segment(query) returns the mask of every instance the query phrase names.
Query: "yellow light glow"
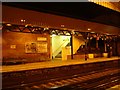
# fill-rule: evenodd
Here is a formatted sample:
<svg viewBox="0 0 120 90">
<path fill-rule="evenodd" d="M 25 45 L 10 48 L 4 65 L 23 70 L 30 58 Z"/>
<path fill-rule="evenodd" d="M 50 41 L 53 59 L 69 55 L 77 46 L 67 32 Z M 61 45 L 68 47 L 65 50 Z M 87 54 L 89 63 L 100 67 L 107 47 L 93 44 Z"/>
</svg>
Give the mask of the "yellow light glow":
<svg viewBox="0 0 120 90">
<path fill-rule="evenodd" d="M 6 24 L 6 26 L 13 26 L 10 24 Z"/>
<path fill-rule="evenodd" d="M 90 33 L 94 33 L 96 32 L 92 32 Z"/>
<path fill-rule="evenodd" d="M 16 49 L 16 45 L 10 45 L 11 50 L 12 49 Z"/>
<path fill-rule="evenodd" d="M 89 27 L 88 30 L 91 30 Z"/>
<path fill-rule="evenodd" d="M 37 37 L 37 41 L 47 41 L 47 38 L 45 37 Z"/>
<path fill-rule="evenodd" d="M 21 19 L 21 23 L 22 22 L 25 20 Z"/>
<path fill-rule="evenodd" d="M 100 5 L 111 9 L 116 11 L 120 12 L 120 7 L 116 4 L 117 2 L 116 3 L 112 2 L 109 1 L 111 0 L 89 0 L 89 1 Z M 114 1 L 115 0 L 113 0 L 113 1 Z"/>
<path fill-rule="evenodd" d="M 47 27 L 45 28 L 43 29 L 45 30 L 49 30 L 49 28 Z"/>
<path fill-rule="evenodd" d="M 25 27 L 32 26 L 32 24 L 26 24 Z"/>
<path fill-rule="evenodd" d="M 26 28 L 28 25 L 25 25 Z"/>
<path fill-rule="evenodd" d="M 25 19 L 21 19 L 21 22 L 25 22 Z"/>
<path fill-rule="evenodd" d="M 108 56 L 108 53 L 103 53 L 103 56 L 106 57 Z"/>
<path fill-rule="evenodd" d="M 54 33 L 52 36 L 56 36 Z"/>
<path fill-rule="evenodd" d="M 90 58 L 94 58 L 94 54 L 88 54 L 89 59 Z"/>
<path fill-rule="evenodd" d="M 61 27 L 65 27 L 65 25 L 61 25 Z"/>
</svg>

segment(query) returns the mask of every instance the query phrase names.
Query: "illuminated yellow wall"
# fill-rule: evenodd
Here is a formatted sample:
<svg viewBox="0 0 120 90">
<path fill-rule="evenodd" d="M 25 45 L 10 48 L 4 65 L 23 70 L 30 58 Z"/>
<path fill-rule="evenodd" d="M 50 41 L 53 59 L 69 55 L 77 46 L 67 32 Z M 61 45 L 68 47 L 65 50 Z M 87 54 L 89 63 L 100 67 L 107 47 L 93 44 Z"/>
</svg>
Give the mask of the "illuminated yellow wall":
<svg viewBox="0 0 120 90">
<path fill-rule="evenodd" d="M 77 53 L 76 52 L 82 44 L 84 45 L 85 44 L 84 39 L 82 36 L 78 37 L 79 36 L 73 36 L 73 54 Z"/>
</svg>

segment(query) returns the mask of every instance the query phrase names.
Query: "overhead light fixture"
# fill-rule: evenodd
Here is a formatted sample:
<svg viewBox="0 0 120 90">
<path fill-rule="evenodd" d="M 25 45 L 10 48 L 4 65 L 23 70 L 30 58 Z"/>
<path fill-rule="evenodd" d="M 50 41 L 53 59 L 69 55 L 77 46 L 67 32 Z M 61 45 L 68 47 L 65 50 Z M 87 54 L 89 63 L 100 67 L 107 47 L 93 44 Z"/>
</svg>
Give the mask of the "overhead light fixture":
<svg viewBox="0 0 120 90">
<path fill-rule="evenodd" d="M 6 24 L 6 26 L 13 26 L 10 24 Z"/>
<path fill-rule="evenodd" d="M 21 19 L 21 22 L 25 22 L 25 19 Z"/>
<path fill-rule="evenodd" d="M 49 28 L 47 27 L 45 28 L 43 29 L 45 30 L 49 30 Z"/>
<path fill-rule="evenodd" d="M 96 32 L 92 32 L 90 33 L 94 33 Z"/>
<path fill-rule="evenodd" d="M 32 26 L 31 24 L 26 24 L 25 27 Z"/>
<path fill-rule="evenodd" d="M 61 27 L 65 27 L 65 25 L 61 25 Z"/>
<path fill-rule="evenodd" d="M 106 33 L 106 35 L 111 35 L 108 33 Z"/>
<path fill-rule="evenodd" d="M 92 29 L 88 28 L 88 32 L 89 31 Z"/>
</svg>

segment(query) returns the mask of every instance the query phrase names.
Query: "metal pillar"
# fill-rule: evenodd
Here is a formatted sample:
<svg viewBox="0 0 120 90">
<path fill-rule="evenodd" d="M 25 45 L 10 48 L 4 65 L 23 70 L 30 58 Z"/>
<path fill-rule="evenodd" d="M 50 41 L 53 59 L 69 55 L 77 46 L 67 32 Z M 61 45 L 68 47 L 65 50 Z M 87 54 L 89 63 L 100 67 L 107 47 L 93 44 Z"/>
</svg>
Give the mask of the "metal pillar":
<svg viewBox="0 0 120 90">
<path fill-rule="evenodd" d="M 106 43 L 104 40 L 104 51 L 107 52 Z"/>
<path fill-rule="evenodd" d="M 90 33 L 87 33 L 87 42 L 85 42 L 86 46 L 88 42 L 88 51 L 90 54 Z"/>
<path fill-rule="evenodd" d="M 85 40 L 85 60 L 87 60 L 88 59 L 87 54 L 87 42 Z"/>
<path fill-rule="evenodd" d="M 71 46 L 71 59 L 73 59 L 73 34 L 71 34 L 70 42 Z"/>
</svg>

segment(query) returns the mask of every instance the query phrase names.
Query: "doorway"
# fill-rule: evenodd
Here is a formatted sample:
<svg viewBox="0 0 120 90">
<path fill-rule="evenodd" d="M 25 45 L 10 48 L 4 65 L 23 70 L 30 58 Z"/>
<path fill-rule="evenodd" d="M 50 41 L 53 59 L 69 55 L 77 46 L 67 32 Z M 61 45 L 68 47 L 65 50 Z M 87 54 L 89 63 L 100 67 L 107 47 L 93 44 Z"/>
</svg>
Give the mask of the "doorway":
<svg viewBox="0 0 120 90">
<path fill-rule="evenodd" d="M 70 45 L 70 37 L 72 36 L 58 35 L 51 35 L 51 42 L 52 48 L 51 46 L 52 51 L 51 49 L 52 53 L 52 59 L 62 59 L 62 49 L 66 47 L 69 47 Z"/>
</svg>

